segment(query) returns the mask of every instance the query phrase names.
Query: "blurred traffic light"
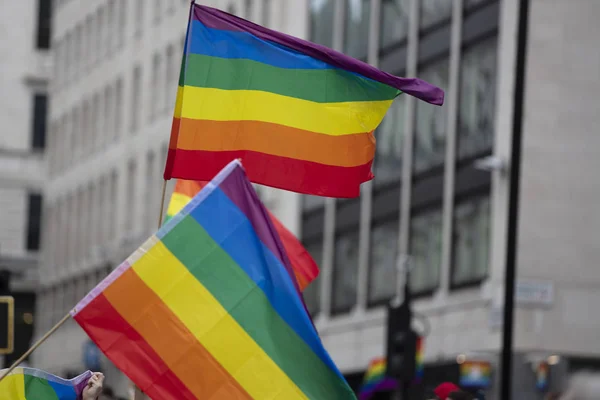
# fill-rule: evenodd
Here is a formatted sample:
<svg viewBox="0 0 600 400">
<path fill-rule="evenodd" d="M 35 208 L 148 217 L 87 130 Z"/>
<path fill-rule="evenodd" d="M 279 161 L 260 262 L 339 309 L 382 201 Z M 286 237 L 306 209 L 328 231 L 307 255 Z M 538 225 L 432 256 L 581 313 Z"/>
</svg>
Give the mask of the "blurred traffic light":
<svg viewBox="0 0 600 400">
<path fill-rule="evenodd" d="M 388 308 L 387 333 L 387 369 L 386 374 L 403 382 L 409 382 L 413 380 L 416 370 L 416 356 L 418 335 L 411 328 L 412 315 L 411 306 L 411 296 L 408 282 L 405 286 L 404 300 L 401 305 L 391 304 Z"/>
</svg>

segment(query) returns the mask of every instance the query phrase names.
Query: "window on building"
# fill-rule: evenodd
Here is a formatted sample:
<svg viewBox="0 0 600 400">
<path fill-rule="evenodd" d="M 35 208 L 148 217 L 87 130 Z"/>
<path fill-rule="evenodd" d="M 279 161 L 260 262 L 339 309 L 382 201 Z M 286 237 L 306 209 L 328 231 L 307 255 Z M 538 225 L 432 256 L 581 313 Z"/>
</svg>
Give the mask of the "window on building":
<svg viewBox="0 0 600 400">
<path fill-rule="evenodd" d="M 251 0 L 245 0 L 245 18 L 249 20 L 253 20 L 253 15 L 254 17 L 253 10 L 253 1 Z"/>
<path fill-rule="evenodd" d="M 336 314 L 348 312 L 355 306 L 357 301 L 358 269 L 359 232 L 357 228 L 336 235 L 335 245 L 332 292 L 332 313 Z"/>
<path fill-rule="evenodd" d="M 107 15 L 106 20 L 107 18 L 106 43 L 106 53 L 110 53 L 114 50 L 116 42 L 116 34 L 118 33 L 118 29 L 116 25 L 116 17 L 115 0 L 109 0 L 106 11 Z"/>
<path fill-rule="evenodd" d="M 159 110 L 159 104 L 156 100 L 161 98 L 162 86 L 162 80 L 163 76 L 161 75 L 162 63 L 161 55 L 157 53 L 153 57 L 152 69 L 151 90 L 151 100 L 149 110 L 149 119 L 150 121 L 154 120 Z"/>
<path fill-rule="evenodd" d="M 98 10 L 96 18 L 97 22 L 96 26 L 97 30 L 96 35 L 95 61 L 100 61 L 104 53 L 106 48 L 105 37 L 106 28 L 104 18 L 104 7 L 101 6 Z M 145 7 L 141 7 L 142 10 Z"/>
<path fill-rule="evenodd" d="M 176 62 L 176 58 L 174 54 L 174 49 L 173 45 L 168 45 L 166 50 L 165 61 L 165 74 L 164 85 L 163 106 L 164 113 L 168 113 L 174 106 L 174 93 L 176 93 L 177 82 L 176 80 L 177 76 L 176 69 L 177 64 Z"/>
<path fill-rule="evenodd" d="M 155 0 L 153 10 L 154 10 L 154 14 L 153 16 L 154 22 L 159 22 L 161 18 L 162 11 L 163 5 L 164 0 Z"/>
<path fill-rule="evenodd" d="M 490 203 L 489 194 L 484 196 L 470 198 L 456 203 L 454 211 L 453 236 L 453 254 L 452 277 L 451 282 L 454 287 L 466 284 L 479 282 L 486 277 L 488 271 L 490 240 Z"/>
<path fill-rule="evenodd" d="M 118 45 L 120 49 L 124 45 L 126 37 L 125 38 L 127 19 L 127 0 L 119 0 L 118 33 Z"/>
<path fill-rule="evenodd" d="M 314 318 L 321 310 L 320 304 L 321 298 L 321 284 L 322 280 L 321 276 L 323 273 L 322 269 L 317 277 L 303 292 L 304 299 L 308 310 Z M 322 237 L 314 239 L 311 243 L 305 244 L 305 247 L 318 265 L 321 266 L 323 257 L 323 244 Z"/>
<path fill-rule="evenodd" d="M 346 0 L 346 13 L 344 35 L 344 53 L 357 59 L 366 60 L 368 52 L 369 34 L 370 10 L 370 0 Z"/>
<path fill-rule="evenodd" d="M 113 118 L 115 105 L 113 99 L 113 89 L 110 84 L 105 87 L 104 92 L 104 105 L 103 109 L 104 113 L 103 124 L 102 122 L 103 129 L 101 132 L 101 142 L 102 146 L 106 145 L 108 141 L 108 138 L 112 137 L 113 133 L 111 131 L 114 126 L 114 122 Z"/>
<path fill-rule="evenodd" d="M 116 171 L 112 171 L 110 176 L 109 189 L 109 199 L 108 206 L 116 205 L 118 200 L 118 176 Z M 107 213 L 108 222 L 107 229 L 107 235 L 104 239 L 105 242 L 111 240 L 116 232 L 116 228 L 115 221 L 116 216 L 111 213 Z"/>
<path fill-rule="evenodd" d="M 29 194 L 28 201 L 28 218 L 27 241 L 27 250 L 34 251 L 40 250 L 41 225 L 42 217 L 42 196 L 39 194 Z"/>
<path fill-rule="evenodd" d="M 82 121 L 83 119 L 82 126 L 83 128 L 81 132 L 82 142 L 81 148 L 83 153 L 87 153 L 90 148 L 90 142 L 91 136 L 90 131 L 92 123 L 89 102 L 87 99 L 83 101 L 82 110 Z"/>
<path fill-rule="evenodd" d="M 270 22 L 270 21 L 271 1 L 269 0 L 263 0 L 262 8 L 262 12 L 261 23 L 263 26 L 268 27 Z"/>
<path fill-rule="evenodd" d="M 74 72 L 73 77 L 76 78 L 80 75 L 83 66 L 82 63 L 82 53 L 85 47 L 83 42 L 82 31 L 82 25 L 77 25 L 74 31 L 73 40 L 73 60 L 72 58 Z"/>
<path fill-rule="evenodd" d="M 333 32 L 334 22 L 335 0 L 310 0 L 310 41 L 329 47 L 333 47 Z"/>
<path fill-rule="evenodd" d="M 157 178 L 154 173 L 155 171 L 155 153 L 151 151 L 147 153 L 146 162 L 146 166 L 145 171 L 146 175 L 145 184 L 145 198 L 150 199 L 157 197 L 157 193 L 154 193 L 155 184 L 154 183 Z M 154 207 L 155 202 L 151 201 L 147 201 L 145 206 L 144 219 L 143 223 L 148 232 L 152 232 L 155 228 L 155 220 L 153 217 L 157 211 Z"/>
<path fill-rule="evenodd" d="M 145 13 L 146 7 L 140 7 L 135 10 L 137 11 L 134 15 L 135 26 L 135 30 L 134 32 L 136 36 L 141 34 L 143 30 L 144 24 Z"/>
<path fill-rule="evenodd" d="M 405 138 L 405 132 L 404 125 L 406 109 L 406 97 L 403 94 L 395 99 L 382 122 L 375 132 L 377 148 L 374 163 L 375 185 L 377 186 L 399 181 L 402 173 L 403 155 L 403 145 Z"/>
<path fill-rule="evenodd" d="M 450 21 L 452 14 L 453 1 L 443 0 L 421 0 L 420 21 L 421 29 L 426 29 L 444 21 Z"/>
<path fill-rule="evenodd" d="M 236 9 L 234 5 L 232 4 L 231 4 L 227 7 L 227 11 L 229 14 L 236 15 Z"/>
<path fill-rule="evenodd" d="M 52 10 L 51 0 L 38 0 L 38 12 L 37 25 L 36 48 L 45 50 L 50 48 L 51 40 L 51 32 Z"/>
<path fill-rule="evenodd" d="M 47 118 L 48 100 L 46 94 L 35 94 L 33 98 L 32 136 L 32 149 L 44 149 L 46 141 Z"/>
<path fill-rule="evenodd" d="M 130 125 L 130 129 L 134 134 L 138 130 L 139 124 L 141 103 L 142 77 L 142 73 L 141 66 L 137 65 L 134 69 L 133 74 L 131 104 Z"/>
<path fill-rule="evenodd" d="M 70 129 L 71 137 L 71 154 L 76 154 L 80 148 L 81 133 L 79 129 L 80 127 L 80 108 L 77 106 L 75 106 L 72 113 L 72 120 Z"/>
<path fill-rule="evenodd" d="M 416 174 L 438 166 L 442 166 L 444 162 L 446 149 L 446 108 L 432 106 L 424 102 L 416 102 L 416 124 L 413 153 L 413 173 Z M 447 89 L 449 77 L 449 63 L 447 58 L 446 58 L 425 68 L 419 73 L 419 77 L 424 80 L 443 89 Z"/>
<path fill-rule="evenodd" d="M 414 294 L 429 292 L 437 288 L 439 284 L 442 255 L 442 211 L 440 207 L 415 214 L 411 217 L 410 228 L 409 253 L 411 265 L 410 280 L 410 287 Z"/>
<path fill-rule="evenodd" d="M 410 15 L 410 0 L 382 0 L 381 8 L 380 47 L 385 48 L 392 46 L 395 44 L 406 41 L 409 29 Z"/>
<path fill-rule="evenodd" d="M 91 136 L 89 140 L 89 149 L 95 149 L 99 140 L 100 130 L 100 119 L 101 121 L 100 112 L 100 105 L 101 103 L 99 94 L 95 93 L 92 98 L 91 115 L 91 131 L 90 129 Z"/>
<path fill-rule="evenodd" d="M 71 75 L 73 70 L 72 51 L 73 48 L 72 43 L 72 35 L 70 31 L 65 34 L 64 43 L 64 60 L 61 62 L 64 64 L 63 73 L 63 83 L 68 83 L 68 79 Z"/>
<path fill-rule="evenodd" d="M 98 184 L 99 189 L 96 195 L 97 203 L 96 202 L 97 212 L 99 216 L 96 225 L 96 234 L 95 243 L 100 245 L 104 244 L 104 240 L 106 228 L 107 223 L 106 218 L 108 218 L 109 211 L 106 206 L 106 195 L 108 192 L 108 187 L 107 180 L 106 176 L 102 176 Z"/>
<path fill-rule="evenodd" d="M 113 139 L 116 141 L 119 137 L 121 133 L 122 118 L 123 112 L 122 113 L 123 95 L 123 81 L 120 76 L 115 83 L 115 99 L 113 121 Z"/>
<path fill-rule="evenodd" d="M 96 37 L 95 39 L 96 31 L 96 17 L 94 13 L 87 17 L 86 28 L 87 32 L 86 37 L 87 38 L 86 45 L 86 61 L 85 59 L 87 69 L 91 69 L 93 65 L 95 56 L 94 46 L 96 42 Z"/>
<path fill-rule="evenodd" d="M 497 60 L 497 39 L 493 38 L 475 45 L 463 51 L 461 59 L 460 88 L 460 99 L 458 121 L 458 157 L 461 159 L 480 156 L 491 151 L 494 139 L 494 123 L 497 74 L 496 68 Z"/>
<path fill-rule="evenodd" d="M 127 194 L 128 205 L 128 209 L 126 214 L 125 227 L 126 232 L 130 233 L 134 231 L 134 221 L 135 205 L 136 183 L 137 166 L 135 160 L 130 160 L 128 164 L 127 182 L 128 196 Z"/>
<path fill-rule="evenodd" d="M 397 265 L 399 234 L 399 216 L 396 214 L 374 224 L 371 233 L 371 237 L 368 285 L 368 305 L 373 306 L 382 305 L 392 298 L 396 295 L 397 285 L 396 277 L 397 273 L 396 263 Z"/>
</svg>

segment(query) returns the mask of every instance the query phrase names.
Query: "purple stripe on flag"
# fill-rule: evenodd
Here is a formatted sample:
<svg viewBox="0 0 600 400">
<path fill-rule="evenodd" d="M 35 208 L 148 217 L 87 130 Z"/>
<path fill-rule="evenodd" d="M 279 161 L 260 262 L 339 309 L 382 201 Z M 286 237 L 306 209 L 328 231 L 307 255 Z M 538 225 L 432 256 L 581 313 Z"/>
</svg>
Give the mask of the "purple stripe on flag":
<svg viewBox="0 0 600 400">
<path fill-rule="evenodd" d="M 251 185 L 248 180 L 244 178 L 244 172 L 242 168 L 236 168 L 218 186 L 227 196 L 246 216 L 251 223 L 257 235 L 265 246 L 270 250 L 286 269 L 291 278 L 298 293 L 301 293 L 295 274 L 292 268 L 286 252 L 277 232 L 266 210 L 262 205 L 253 188 L 249 186 L 248 190 L 239 190 L 240 185 Z"/>
<path fill-rule="evenodd" d="M 209 28 L 224 30 L 246 32 L 261 39 L 273 42 L 327 63 L 336 67 L 362 75 L 366 77 L 388 85 L 429 103 L 437 105 L 442 105 L 444 101 L 444 91 L 437 87 L 417 78 L 401 78 L 382 71 L 364 62 L 355 59 L 321 45 L 316 44 L 266 28 L 217 9 L 196 4 L 193 13 L 193 18 L 199 21 Z"/>
<path fill-rule="evenodd" d="M 371 398 L 375 393 L 383 391 L 396 390 L 398 387 L 398 381 L 392 378 L 388 377 L 374 386 L 372 389 L 361 391 L 359 395 L 359 400 L 367 400 Z"/>
</svg>

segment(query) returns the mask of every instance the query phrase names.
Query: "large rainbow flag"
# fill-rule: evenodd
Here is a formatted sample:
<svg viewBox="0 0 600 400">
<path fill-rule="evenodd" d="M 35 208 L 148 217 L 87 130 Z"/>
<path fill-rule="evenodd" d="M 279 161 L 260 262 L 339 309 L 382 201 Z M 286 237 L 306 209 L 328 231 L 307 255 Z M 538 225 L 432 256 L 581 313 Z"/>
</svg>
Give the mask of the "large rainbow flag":
<svg viewBox="0 0 600 400">
<path fill-rule="evenodd" d="M 357 197 L 361 183 L 373 178 L 371 167 L 376 147 L 373 133 L 382 120 L 395 97 L 403 92 L 436 105 L 443 104 L 444 91 L 417 78 L 399 78 L 325 47 L 274 31 L 216 9 L 191 2 L 191 6 L 168 155 L 164 173 L 164 179 L 209 180 L 232 159 L 241 158 L 252 182 L 306 194 L 333 197 Z"/>
<path fill-rule="evenodd" d="M 301 299 L 298 284 L 285 255 L 285 251 L 266 210 L 258 198 L 239 161 L 235 160 L 229 164 L 176 215 L 84 298 L 72 311 L 72 316 L 113 363 L 153 400 L 216 399 L 353 399 L 354 394 L 324 348 Z"/>
<path fill-rule="evenodd" d="M 319 275 L 319 269 L 317 264 L 309 253 L 302 244 L 270 211 L 269 215 L 276 230 L 279 235 L 290 262 L 301 291 L 302 291 Z M 192 181 L 179 179 L 176 183 L 166 212 L 165 222 L 169 220 L 183 209 L 186 205 L 208 183 L 203 181 Z"/>
<path fill-rule="evenodd" d="M 92 377 L 92 372 L 88 371 L 73 379 L 67 380 L 37 369 L 21 367 L 15 369 L 0 382 L 0 400 L 77 400 L 81 398 L 81 395 L 88 381 Z M 8 369 L 0 370 L 0 376 L 4 375 Z"/>
</svg>

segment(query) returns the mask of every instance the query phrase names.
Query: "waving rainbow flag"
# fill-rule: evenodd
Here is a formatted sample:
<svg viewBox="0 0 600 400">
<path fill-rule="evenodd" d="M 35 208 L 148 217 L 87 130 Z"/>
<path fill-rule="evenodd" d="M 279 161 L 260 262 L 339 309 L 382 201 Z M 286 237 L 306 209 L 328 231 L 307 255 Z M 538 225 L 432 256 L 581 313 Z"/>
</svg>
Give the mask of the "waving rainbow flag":
<svg viewBox="0 0 600 400">
<path fill-rule="evenodd" d="M 306 194 L 333 197 L 357 197 L 360 184 L 373 178 L 371 169 L 376 147 L 373 133 L 382 120 L 395 97 L 403 92 L 436 105 L 443 104 L 444 91 L 417 78 L 400 78 L 328 48 L 268 29 L 219 10 L 192 2 L 167 160 L 164 175 L 165 179 L 209 180 L 232 159 L 241 158 L 252 182 Z"/>
<path fill-rule="evenodd" d="M 73 379 L 67 380 L 37 369 L 22 367 L 24 368 L 16 368 L 0 382 L 0 400 L 77 400 L 81 398 L 81 394 L 93 372 L 88 371 Z M 8 370 L 0 370 L 0 377 Z"/>
<path fill-rule="evenodd" d="M 274 226 L 278 233 L 289 258 L 290 262 L 301 291 L 302 291 L 319 275 L 319 269 L 317 264 L 309 253 L 300 242 L 270 211 L 269 215 Z M 165 222 L 181 211 L 185 206 L 208 182 L 181 180 L 176 181 L 175 187 L 168 206 L 166 215 Z"/>
<path fill-rule="evenodd" d="M 232 162 L 193 198 L 186 206 L 84 298 L 70 314 L 113 363 L 153 400 L 220 399 L 354 399 L 354 394 L 324 348 L 301 299 L 299 287 L 267 211 L 259 199 L 238 160 Z"/>
</svg>

